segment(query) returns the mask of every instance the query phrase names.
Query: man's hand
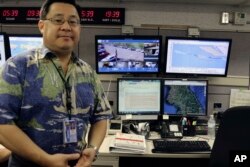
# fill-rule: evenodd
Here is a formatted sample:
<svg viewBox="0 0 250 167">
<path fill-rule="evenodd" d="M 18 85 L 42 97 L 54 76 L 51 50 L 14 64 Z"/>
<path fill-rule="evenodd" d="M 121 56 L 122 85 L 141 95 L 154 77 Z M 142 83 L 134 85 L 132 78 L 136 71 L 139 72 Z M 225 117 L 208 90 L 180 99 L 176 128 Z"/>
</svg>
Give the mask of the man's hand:
<svg viewBox="0 0 250 167">
<path fill-rule="evenodd" d="M 91 167 L 93 161 L 95 157 L 96 151 L 92 148 L 87 148 L 82 151 L 82 155 L 78 161 L 76 165 L 76 167 Z"/>
<path fill-rule="evenodd" d="M 59 154 L 49 155 L 44 162 L 43 164 L 42 162 L 42 166 L 47 167 L 71 167 L 68 165 L 68 161 L 75 160 L 79 159 L 80 158 L 80 154 L 76 153 L 74 154 Z"/>
</svg>

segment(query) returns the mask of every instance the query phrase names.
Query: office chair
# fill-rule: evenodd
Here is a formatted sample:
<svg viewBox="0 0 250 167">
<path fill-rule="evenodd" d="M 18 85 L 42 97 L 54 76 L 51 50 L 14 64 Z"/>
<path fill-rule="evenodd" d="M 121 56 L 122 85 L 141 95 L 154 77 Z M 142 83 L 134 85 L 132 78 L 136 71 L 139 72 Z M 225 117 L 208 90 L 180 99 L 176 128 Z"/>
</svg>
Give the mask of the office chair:
<svg viewBox="0 0 250 167">
<path fill-rule="evenodd" d="M 210 167 L 228 167 L 230 163 L 233 163 L 234 158 L 230 157 L 230 152 L 233 151 L 249 151 L 250 149 L 250 106 L 242 106 L 238 107 L 233 107 L 228 109 L 223 113 L 220 125 L 219 126 L 214 143 L 211 153 L 210 160 Z"/>
</svg>

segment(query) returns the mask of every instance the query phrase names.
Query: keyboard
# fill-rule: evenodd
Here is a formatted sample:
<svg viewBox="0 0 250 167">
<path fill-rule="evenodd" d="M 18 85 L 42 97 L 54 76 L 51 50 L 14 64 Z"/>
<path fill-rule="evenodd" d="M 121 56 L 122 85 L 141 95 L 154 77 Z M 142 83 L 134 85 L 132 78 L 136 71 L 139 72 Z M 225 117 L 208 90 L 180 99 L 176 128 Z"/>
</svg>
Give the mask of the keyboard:
<svg viewBox="0 0 250 167">
<path fill-rule="evenodd" d="M 211 149 L 207 141 L 180 141 L 182 140 L 174 141 L 165 140 L 159 139 L 161 140 L 153 140 L 154 149 L 152 149 L 152 152 L 155 153 L 161 153 L 178 152 L 198 152 L 207 151 L 211 151 Z"/>
</svg>

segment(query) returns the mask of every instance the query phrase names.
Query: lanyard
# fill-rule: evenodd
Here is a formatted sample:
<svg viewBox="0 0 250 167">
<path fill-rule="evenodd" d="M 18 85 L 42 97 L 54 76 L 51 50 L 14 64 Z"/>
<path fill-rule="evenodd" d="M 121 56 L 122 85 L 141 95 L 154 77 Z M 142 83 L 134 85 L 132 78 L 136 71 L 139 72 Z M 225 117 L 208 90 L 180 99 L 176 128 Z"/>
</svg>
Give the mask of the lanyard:
<svg viewBox="0 0 250 167">
<path fill-rule="evenodd" d="M 70 92 L 71 88 L 69 84 L 69 78 L 66 80 L 68 81 L 66 81 L 57 67 L 52 59 L 50 57 L 50 59 L 57 71 L 60 77 L 63 82 L 65 88 L 66 94 L 66 107 L 69 119 L 70 121 L 71 119 L 71 105 L 72 107 Z"/>
</svg>

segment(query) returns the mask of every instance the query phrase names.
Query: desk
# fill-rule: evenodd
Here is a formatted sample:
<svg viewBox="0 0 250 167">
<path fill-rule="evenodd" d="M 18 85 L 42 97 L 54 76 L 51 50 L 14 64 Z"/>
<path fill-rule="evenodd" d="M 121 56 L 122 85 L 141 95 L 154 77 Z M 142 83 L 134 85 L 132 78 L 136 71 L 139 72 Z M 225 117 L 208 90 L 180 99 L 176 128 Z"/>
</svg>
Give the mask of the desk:
<svg viewBox="0 0 250 167">
<path fill-rule="evenodd" d="M 135 159 L 137 159 L 141 161 L 137 163 L 141 163 L 142 158 L 147 159 L 151 158 L 150 161 L 157 158 L 162 159 L 182 159 L 180 160 L 187 159 L 195 159 L 195 162 L 197 162 L 197 159 L 204 159 L 209 160 L 210 154 L 210 152 L 198 153 L 163 153 L 165 154 L 159 153 L 152 153 L 152 151 L 153 145 L 152 140 L 147 140 L 146 145 L 147 145 L 145 154 L 141 154 L 115 153 L 110 153 L 109 150 L 109 146 L 114 136 L 106 136 L 100 148 L 99 152 L 100 152 L 98 160 L 93 163 L 93 166 L 104 167 L 102 166 L 109 167 L 119 167 L 119 160 L 124 159 L 128 160 L 133 159 L 133 161 L 138 161 Z M 206 136 L 196 136 L 194 137 L 185 137 L 181 140 L 204 140 L 208 141 L 209 145 L 212 147 L 213 143 L 213 140 L 211 140 Z M 141 166 L 145 166 L 143 165 L 140 165 L 137 167 Z M 127 165 L 129 166 L 131 167 L 131 165 Z M 135 163 L 136 165 L 136 162 L 132 162 Z M 155 164 L 154 167 L 156 167 Z M 161 165 L 164 166 L 166 165 Z"/>
</svg>

